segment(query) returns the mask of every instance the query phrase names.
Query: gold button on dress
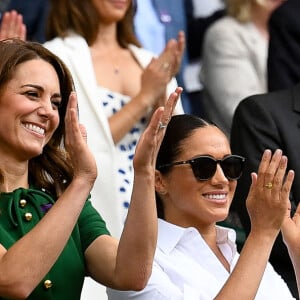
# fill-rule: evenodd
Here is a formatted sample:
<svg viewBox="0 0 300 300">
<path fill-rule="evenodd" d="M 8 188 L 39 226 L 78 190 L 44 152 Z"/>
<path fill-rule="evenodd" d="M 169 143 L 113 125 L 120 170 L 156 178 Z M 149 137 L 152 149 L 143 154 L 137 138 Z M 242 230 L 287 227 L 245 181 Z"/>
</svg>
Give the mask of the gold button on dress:
<svg viewBox="0 0 300 300">
<path fill-rule="evenodd" d="M 46 289 L 50 289 L 52 286 L 53 285 L 51 280 L 48 279 L 44 281 L 44 286 Z"/>
<path fill-rule="evenodd" d="M 32 214 L 28 212 L 26 213 L 25 213 L 24 217 L 27 222 L 28 220 L 28 222 L 32 220 Z"/>
<path fill-rule="evenodd" d="M 25 199 L 21 199 L 19 202 L 21 208 L 24 208 L 26 206 L 27 202 Z"/>
</svg>

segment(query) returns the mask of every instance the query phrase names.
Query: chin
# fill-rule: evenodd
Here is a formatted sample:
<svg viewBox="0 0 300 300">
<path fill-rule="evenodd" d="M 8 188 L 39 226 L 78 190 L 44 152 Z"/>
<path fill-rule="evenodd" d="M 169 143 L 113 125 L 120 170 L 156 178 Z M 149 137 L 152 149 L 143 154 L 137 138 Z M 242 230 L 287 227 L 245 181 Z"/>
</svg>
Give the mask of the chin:
<svg viewBox="0 0 300 300">
<path fill-rule="evenodd" d="M 221 222 L 225 220 L 228 216 L 228 211 L 227 211 L 223 213 L 219 212 L 221 213 L 216 213 L 215 218 L 216 222 Z"/>
<path fill-rule="evenodd" d="M 31 149 L 31 151 L 27 151 L 28 160 L 29 160 L 36 157 L 41 155 L 43 152 L 43 147 L 42 149 L 40 148 L 38 149 Z"/>
</svg>

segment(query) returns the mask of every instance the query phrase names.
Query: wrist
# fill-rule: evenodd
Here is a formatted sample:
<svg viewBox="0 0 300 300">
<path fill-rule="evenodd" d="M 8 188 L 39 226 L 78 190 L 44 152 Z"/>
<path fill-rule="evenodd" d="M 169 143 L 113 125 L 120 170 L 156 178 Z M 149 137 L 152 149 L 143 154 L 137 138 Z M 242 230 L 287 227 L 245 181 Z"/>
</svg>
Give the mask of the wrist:
<svg viewBox="0 0 300 300">
<path fill-rule="evenodd" d="M 265 246 L 271 245 L 272 247 L 279 233 L 279 230 L 269 229 L 258 228 L 256 229 L 251 229 L 251 230 L 248 237 L 249 238 L 254 240 L 261 245 L 267 245 Z"/>
</svg>

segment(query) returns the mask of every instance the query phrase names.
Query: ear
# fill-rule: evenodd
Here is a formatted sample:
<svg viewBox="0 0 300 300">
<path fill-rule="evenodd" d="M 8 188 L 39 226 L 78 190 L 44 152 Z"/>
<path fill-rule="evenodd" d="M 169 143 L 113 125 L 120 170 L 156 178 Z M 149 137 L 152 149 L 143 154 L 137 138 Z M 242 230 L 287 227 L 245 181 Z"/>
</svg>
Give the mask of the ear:
<svg viewBox="0 0 300 300">
<path fill-rule="evenodd" d="M 160 171 L 156 170 L 155 171 L 155 190 L 158 194 L 163 195 L 165 195 L 167 193 L 164 179 Z"/>
</svg>

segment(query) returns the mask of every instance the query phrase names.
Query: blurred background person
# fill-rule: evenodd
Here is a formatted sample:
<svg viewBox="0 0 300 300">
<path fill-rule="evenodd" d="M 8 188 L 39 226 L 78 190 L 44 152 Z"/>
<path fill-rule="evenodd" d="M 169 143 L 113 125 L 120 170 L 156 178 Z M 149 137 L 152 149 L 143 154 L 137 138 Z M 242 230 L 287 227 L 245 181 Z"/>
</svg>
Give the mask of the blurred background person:
<svg viewBox="0 0 300 300">
<path fill-rule="evenodd" d="M 143 47 L 158 55 L 163 51 L 168 41 L 173 38 L 177 38 L 179 30 L 186 33 L 186 20 L 185 5 L 183 0 L 135 0 L 134 30 L 138 39 Z M 179 71 L 176 75 L 177 83 L 184 88 L 181 98 L 184 111 L 190 113 L 191 111 L 191 104 L 188 95 L 185 90 L 185 86 L 183 78 L 183 72 L 188 62 L 186 49 L 184 49 L 181 65 Z"/>
<path fill-rule="evenodd" d="M 268 87 L 269 91 L 273 91 L 277 90 L 290 88 L 300 82 L 300 1 L 296 0 L 288 0 L 274 11 L 269 22 L 270 38 L 268 56 Z"/>
<path fill-rule="evenodd" d="M 203 100 L 204 110 L 206 116 L 220 126 L 226 133 L 229 137 L 232 119 L 234 111 L 240 100 L 247 96 L 257 93 L 262 93 L 267 91 L 267 59 L 269 35 L 268 26 L 269 19 L 273 11 L 285 1 L 283 0 L 252 0 L 248 1 L 238 0 L 225 0 L 226 5 L 227 15 L 214 23 L 207 31 L 204 38 L 203 51 L 203 61 L 201 73 L 201 80 L 204 86 L 205 96 Z"/>
<path fill-rule="evenodd" d="M 208 26 L 224 14 L 224 5 L 222 0 L 136 0 L 136 12 L 134 18 L 135 31 L 139 40 L 144 48 L 148 49 L 157 54 L 161 52 L 170 38 L 176 38 L 179 31 L 182 30 L 186 33 L 187 39 L 186 48 L 184 53 L 180 70 L 176 77 L 179 85 L 183 87 L 184 91 L 182 95 L 182 103 L 185 112 L 200 116 L 203 116 L 202 101 L 202 85 L 199 79 L 201 52 L 203 36 Z"/>
<path fill-rule="evenodd" d="M 211 24 L 223 16 L 225 12 L 224 8 L 224 4 L 222 0 L 184 0 L 186 10 L 187 30 L 187 52 L 188 62 L 183 71 L 184 84 L 185 90 L 189 97 L 192 114 L 202 117 L 205 117 L 203 106 L 203 85 L 200 80 L 199 75 L 201 71 L 202 61 L 202 51 L 204 34 Z"/>
</svg>

